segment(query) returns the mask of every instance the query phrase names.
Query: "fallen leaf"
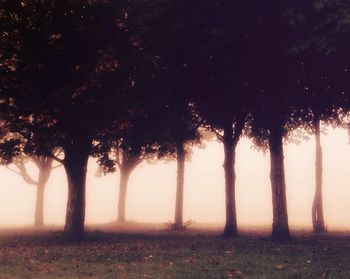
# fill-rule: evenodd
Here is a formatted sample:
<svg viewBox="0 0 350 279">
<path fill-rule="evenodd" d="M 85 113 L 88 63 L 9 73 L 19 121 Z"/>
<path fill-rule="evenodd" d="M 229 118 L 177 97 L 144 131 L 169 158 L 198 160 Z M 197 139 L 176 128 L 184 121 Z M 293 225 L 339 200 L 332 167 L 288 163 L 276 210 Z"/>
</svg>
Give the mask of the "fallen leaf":
<svg viewBox="0 0 350 279">
<path fill-rule="evenodd" d="M 277 266 L 276 264 L 276 269 L 279 270 L 283 270 L 285 268 L 285 264 L 278 264 Z"/>
<path fill-rule="evenodd" d="M 240 270 L 233 269 L 228 272 L 228 276 L 231 278 L 242 278 L 242 274 Z"/>
</svg>

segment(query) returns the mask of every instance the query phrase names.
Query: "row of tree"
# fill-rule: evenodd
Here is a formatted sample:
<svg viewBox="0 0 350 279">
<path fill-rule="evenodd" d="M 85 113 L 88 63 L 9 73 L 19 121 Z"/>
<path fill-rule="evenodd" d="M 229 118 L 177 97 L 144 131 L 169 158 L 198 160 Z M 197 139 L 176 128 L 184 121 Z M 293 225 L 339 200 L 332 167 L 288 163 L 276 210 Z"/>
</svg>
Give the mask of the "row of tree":
<svg viewBox="0 0 350 279">
<path fill-rule="evenodd" d="M 80 238 L 84 231 L 85 201 L 85 184 L 88 158 L 94 155 L 105 172 L 114 171 L 118 165 L 121 172 L 121 198 L 126 190 L 127 181 L 131 172 L 140 161 L 148 157 L 175 156 L 178 163 L 176 212 L 181 212 L 184 178 L 184 165 L 187 145 L 201 142 L 200 127 L 214 132 L 223 144 L 225 155 L 226 222 L 224 234 L 231 237 L 237 234 L 235 195 L 235 150 L 240 137 L 244 134 L 252 138 L 256 146 L 269 151 L 271 163 L 271 181 L 273 208 L 272 238 L 282 240 L 289 239 L 283 147 L 283 140 L 296 140 L 314 133 L 317 139 L 316 192 L 313 208 L 314 230 L 323 231 L 321 170 L 320 121 L 347 126 L 350 91 L 348 42 L 350 27 L 350 6 L 347 0 L 293 0 L 243 1 L 233 2 L 229 0 L 176 1 L 164 0 L 96 0 L 32 1 L 3 0 L 0 5 L 0 84 L 0 113 L 2 132 L 1 154 L 2 162 L 7 164 L 20 154 L 52 158 L 64 166 L 68 181 L 68 197 L 65 230 L 70 237 Z M 182 214 L 175 217 L 175 226 L 182 226 Z M 62 150 L 62 157 L 54 153 L 57 149 Z"/>
</svg>

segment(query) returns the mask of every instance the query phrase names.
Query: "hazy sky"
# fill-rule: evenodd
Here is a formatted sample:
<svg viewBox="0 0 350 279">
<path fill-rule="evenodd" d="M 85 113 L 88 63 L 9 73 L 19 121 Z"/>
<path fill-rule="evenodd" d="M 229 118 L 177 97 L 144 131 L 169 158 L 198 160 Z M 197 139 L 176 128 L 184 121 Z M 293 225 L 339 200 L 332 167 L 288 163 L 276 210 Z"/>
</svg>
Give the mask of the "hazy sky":
<svg viewBox="0 0 350 279">
<path fill-rule="evenodd" d="M 186 164 L 185 185 L 184 220 L 192 219 L 197 222 L 208 222 L 219 223 L 224 221 L 224 194 L 223 149 L 220 143 L 210 142 L 205 149 L 195 149 L 192 160 Z M 130 179 L 127 198 L 127 219 L 132 221 L 153 222 L 165 222 L 173 220 L 176 179 L 176 164 L 160 162 L 154 165 L 143 164 L 136 169 Z M 236 167 L 237 179 L 236 184 L 238 223 L 244 225 L 261 225 L 270 224 L 272 219 L 271 193 L 269 179 L 269 157 L 251 148 L 251 142 L 244 138 L 238 146 Z M 329 129 L 328 134 L 322 136 L 324 167 L 324 200 L 325 220 L 328 228 L 342 227 L 350 230 L 350 149 L 347 131 Z M 289 220 L 291 225 L 304 225 L 311 226 L 311 209 L 314 187 L 314 172 L 315 150 L 314 138 L 299 145 L 291 144 L 285 147 L 285 161 Z M 35 196 L 35 187 L 27 184 L 18 176 L 1 167 L 0 172 L 0 225 L 27 225 L 33 222 Z M 118 172 L 101 178 L 95 177 L 96 164 L 90 159 L 87 183 L 87 200 L 86 223 L 106 223 L 116 219 L 119 176 Z M 62 167 L 53 171 L 46 190 L 45 222 L 49 224 L 64 224 L 67 192 L 66 178 Z"/>
</svg>

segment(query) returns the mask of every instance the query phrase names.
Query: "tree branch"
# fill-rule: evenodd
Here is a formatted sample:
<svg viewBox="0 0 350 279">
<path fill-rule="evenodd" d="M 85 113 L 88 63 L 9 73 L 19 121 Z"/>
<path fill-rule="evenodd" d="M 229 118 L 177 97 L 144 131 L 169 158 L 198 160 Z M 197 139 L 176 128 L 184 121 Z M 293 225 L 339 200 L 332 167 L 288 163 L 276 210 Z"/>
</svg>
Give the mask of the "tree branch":
<svg viewBox="0 0 350 279">
<path fill-rule="evenodd" d="M 55 154 L 50 152 L 48 155 L 48 156 L 52 158 L 61 164 L 64 165 L 65 161 L 64 163 L 64 159 L 61 159 L 55 155 Z"/>
<path fill-rule="evenodd" d="M 223 141 L 224 139 L 223 135 L 219 133 L 219 132 L 217 129 L 213 129 L 213 131 L 217 137 L 220 141 Z"/>
<path fill-rule="evenodd" d="M 60 148 L 58 148 L 54 150 L 53 154 L 57 157 L 60 157 L 58 156 L 62 153 L 62 149 Z"/>
<path fill-rule="evenodd" d="M 33 185 L 38 185 L 38 182 L 31 178 L 28 173 L 26 168 L 22 160 L 16 160 L 15 162 L 14 160 L 14 165 L 19 169 L 20 173 L 20 174 L 26 183 Z"/>
</svg>

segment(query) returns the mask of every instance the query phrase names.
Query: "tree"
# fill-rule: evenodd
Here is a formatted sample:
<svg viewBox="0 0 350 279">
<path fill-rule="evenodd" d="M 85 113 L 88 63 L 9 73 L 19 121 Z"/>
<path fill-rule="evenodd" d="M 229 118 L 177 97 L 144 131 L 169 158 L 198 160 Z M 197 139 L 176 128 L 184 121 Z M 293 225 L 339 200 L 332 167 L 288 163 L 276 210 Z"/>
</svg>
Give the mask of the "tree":
<svg viewBox="0 0 350 279">
<path fill-rule="evenodd" d="M 158 153 L 159 157 L 176 158 L 177 164 L 177 182 L 174 221 L 172 228 L 176 230 L 183 230 L 183 207 L 185 172 L 185 163 L 186 159 L 189 155 L 189 146 L 200 143 L 200 135 L 198 131 L 201 121 L 190 96 L 193 89 L 191 85 L 191 73 L 194 69 L 194 62 L 198 48 L 198 13 L 196 9 L 199 5 L 185 1 L 169 1 L 166 0 L 157 2 L 154 15 L 155 22 L 162 22 L 162 24 L 151 24 L 148 40 L 149 47 L 155 58 L 154 63 L 156 68 L 154 69 L 155 81 L 151 86 L 153 93 L 158 92 L 157 96 L 153 98 L 158 100 L 157 105 L 153 107 L 158 117 L 158 138 L 156 141 L 159 147 Z"/>
<path fill-rule="evenodd" d="M 332 77 L 334 69 L 331 60 L 331 55 L 326 56 L 316 52 L 312 54 L 302 56 L 303 66 L 302 71 L 304 75 L 303 82 L 303 88 L 299 88 L 303 93 L 299 107 L 300 113 L 297 113 L 302 120 L 302 125 L 305 130 L 314 135 L 315 141 L 315 192 L 311 210 L 313 228 L 314 232 L 325 232 L 326 228 L 324 219 L 323 208 L 322 177 L 323 170 L 322 163 L 322 152 L 321 139 L 322 123 L 336 125 L 340 125 L 338 112 L 340 108 L 338 105 L 341 97 L 336 87 L 335 81 Z"/>
<path fill-rule="evenodd" d="M 345 81 L 348 75 L 346 70 L 349 62 L 346 47 L 346 38 L 349 34 L 349 23 L 347 19 L 350 9 L 346 1 L 314 1 L 300 2 L 291 9 L 288 14 L 289 24 L 294 31 L 294 40 L 292 48 L 294 53 L 298 55 L 300 63 L 300 89 L 304 93 L 300 99 L 298 117 L 303 119 L 304 128 L 310 131 L 315 137 L 316 146 L 315 175 L 315 193 L 311 211 L 312 217 L 313 228 L 315 232 L 325 232 L 326 230 L 323 213 L 322 186 L 322 151 L 320 135 L 321 129 L 321 123 L 342 126 L 339 114 L 347 105 L 348 101 L 347 96 L 348 88 Z"/>
<path fill-rule="evenodd" d="M 321 154 L 319 138 L 320 120 L 336 121 L 339 110 L 346 102 L 342 96 L 347 90 L 344 84 L 344 74 L 347 63 L 341 62 L 343 51 L 335 52 L 335 49 L 344 49 L 347 35 L 349 7 L 345 1 L 282 1 L 278 3 L 274 1 L 260 10 L 261 21 L 258 28 L 260 35 L 257 40 L 259 48 L 258 66 L 256 71 L 257 97 L 256 110 L 253 110 L 251 126 L 256 141 L 262 146 L 269 147 L 271 162 L 271 182 L 272 186 L 274 218 L 272 235 L 274 239 L 285 240 L 289 238 L 288 218 L 286 205 L 285 184 L 283 160 L 283 138 L 288 139 L 296 128 L 308 126 L 316 134 L 317 144 L 316 151 L 317 155 L 316 164 L 316 193 L 313 208 L 313 218 L 315 230 L 324 230 L 321 184 Z"/>
<path fill-rule="evenodd" d="M 290 44 L 288 36 L 290 33 L 284 15 L 288 7 L 286 2 L 269 1 L 264 7 L 259 7 L 257 17 L 255 36 L 256 58 L 256 67 L 252 73 L 255 80 L 256 87 L 254 91 L 255 97 L 255 101 L 250 114 L 250 129 L 249 133 L 257 146 L 269 151 L 270 155 L 270 175 L 272 195 L 273 218 L 272 231 L 272 238 L 275 240 L 284 241 L 290 238 L 287 209 L 286 185 L 285 178 L 283 144 L 283 139 L 287 139 L 291 132 L 300 125 L 299 120 L 292 117 L 295 110 L 296 102 L 299 98 L 297 89 L 298 81 L 297 77 L 298 61 L 289 51 Z"/>
<path fill-rule="evenodd" d="M 158 147 L 154 141 L 155 131 L 160 132 L 154 129 L 155 121 L 154 123 L 155 118 L 151 119 L 150 115 L 143 112 L 142 114 L 133 114 L 126 118 L 124 124 L 113 128 L 111 134 L 101 140 L 94 148 L 94 156 L 98 158 L 98 162 L 100 167 L 98 171 L 100 176 L 103 173 L 114 172 L 116 168 L 120 171 L 119 192 L 119 196 L 117 214 L 117 222 L 121 223 L 126 221 L 126 198 L 128 182 L 131 174 L 136 167 L 141 163 L 152 159 L 156 157 L 158 149 Z"/>
<path fill-rule="evenodd" d="M 36 186 L 36 198 L 34 220 L 34 226 L 44 226 L 44 196 L 46 184 L 50 176 L 52 170 L 58 166 L 52 166 L 53 162 L 53 158 L 49 157 L 42 156 L 38 156 L 28 157 L 24 155 L 19 155 L 14 157 L 12 161 L 13 165 L 16 166 L 17 170 L 8 167 L 11 171 L 16 173 L 20 175 L 24 180 L 28 184 Z M 26 164 L 31 161 L 35 164 L 39 171 L 37 179 L 32 178 L 30 174 L 28 173 Z"/>
<path fill-rule="evenodd" d="M 170 80 L 165 84 L 172 84 L 172 86 L 166 85 L 165 90 L 167 93 L 162 101 L 164 102 L 162 106 L 158 107 L 162 110 L 157 110 L 158 119 L 159 123 L 158 138 L 156 142 L 158 146 L 158 157 L 168 160 L 175 158 L 177 165 L 176 190 L 174 222 L 171 227 L 174 230 L 180 230 L 184 229 L 183 213 L 184 207 L 185 166 L 186 159 L 189 159 L 191 154 L 190 149 L 191 146 L 200 144 L 202 137 L 199 131 L 200 121 L 198 114 L 187 98 L 182 95 L 185 91 L 181 91 L 181 95 L 177 93 L 179 89 L 184 87 L 178 87 L 180 82 L 185 81 L 177 78 L 179 74 L 178 72 L 174 77 L 170 73 L 166 73 L 166 80 Z"/>
<path fill-rule="evenodd" d="M 254 90 L 251 71 L 255 67 L 254 54 L 254 30 L 256 18 L 254 5 L 250 3 L 239 3 L 238 5 L 228 1 L 217 3 L 207 3 L 207 8 L 202 15 L 202 43 L 199 50 L 200 58 L 197 62 L 197 67 L 194 77 L 197 88 L 193 98 L 203 118 L 204 126 L 215 132 L 219 140 L 223 143 L 224 149 L 225 195 L 226 220 L 223 235 L 227 237 L 236 236 L 238 232 L 237 225 L 235 189 L 235 168 L 236 156 L 235 151 L 240 138 L 244 130 L 250 110 L 251 97 Z"/>
<path fill-rule="evenodd" d="M 111 153 L 114 153 L 114 158 L 108 160 L 114 160 L 117 166 L 120 173 L 119 190 L 117 212 L 117 223 L 124 223 L 126 220 L 126 198 L 128 182 L 131 174 L 136 167 L 143 161 L 141 151 L 136 151 L 131 149 L 125 148 L 119 146 L 113 148 Z M 100 166 L 97 172 L 97 176 L 101 176 L 104 173 L 106 173 L 103 166 Z M 110 172 L 111 170 L 106 171 Z"/>
<path fill-rule="evenodd" d="M 188 146 L 200 142 L 200 135 L 198 132 L 198 126 L 196 126 L 196 118 L 186 118 L 185 113 L 175 120 L 182 122 L 183 123 L 177 123 L 178 128 L 175 128 L 175 136 L 174 140 L 176 153 L 177 171 L 177 184 L 176 191 L 175 210 L 174 223 L 172 228 L 175 230 L 180 230 L 184 228 L 183 216 L 184 198 L 185 172 L 185 164 L 186 158 L 189 155 Z M 183 107 L 180 109 L 184 109 L 187 107 Z"/>
<path fill-rule="evenodd" d="M 94 144 L 109 127 L 126 111 L 130 109 L 131 97 L 124 93 L 133 86 L 128 59 L 142 50 L 137 42 L 138 27 L 131 24 L 132 13 L 128 13 L 128 1 L 90 1 L 86 3 L 79 1 L 48 1 L 3 1 L 1 5 L 1 18 L 4 23 L 2 38 L 6 46 L 16 46 L 2 49 L 2 61 L 8 61 L 12 63 L 1 63 L 1 67 L 8 77 L 2 81 L 6 86 L 1 92 L 1 97 L 6 101 L 11 112 L 7 119 L 12 125 L 13 132 L 17 132 L 30 139 L 26 144 L 26 153 L 52 157 L 63 164 L 67 175 L 68 185 L 68 197 L 65 228 L 66 233 L 73 238 L 79 238 L 83 235 L 85 210 L 85 184 L 88 159 Z M 59 158 L 50 152 L 55 148 L 63 148 L 64 159 Z"/>
</svg>

